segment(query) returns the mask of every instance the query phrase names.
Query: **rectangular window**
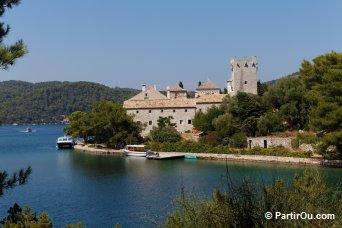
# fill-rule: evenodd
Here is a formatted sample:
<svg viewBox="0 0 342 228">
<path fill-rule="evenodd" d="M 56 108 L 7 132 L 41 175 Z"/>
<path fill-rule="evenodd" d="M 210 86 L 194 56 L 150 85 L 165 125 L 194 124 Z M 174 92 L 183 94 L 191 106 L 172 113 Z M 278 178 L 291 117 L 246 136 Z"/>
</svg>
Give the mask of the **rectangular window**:
<svg viewBox="0 0 342 228">
<path fill-rule="evenodd" d="M 149 121 L 149 125 L 152 125 L 152 121 Z"/>
<path fill-rule="evenodd" d="M 183 120 L 180 120 L 180 125 L 183 125 Z"/>
<path fill-rule="evenodd" d="M 149 113 L 151 113 L 151 110 L 149 110 Z"/>
<path fill-rule="evenodd" d="M 267 140 L 264 140 L 264 148 L 267 148 Z"/>
<path fill-rule="evenodd" d="M 192 120 L 188 120 L 188 124 L 192 124 Z"/>
<path fill-rule="evenodd" d="M 174 114 L 176 110 L 173 110 Z"/>
<path fill-rule="evenodd" d="M 140 112 L 137 110 L 136 113 L 137 114 Z"/>
<path fill-rule="evenodd" d="M 185 109 L 185 112 L 187 112 L 187 109 Z"/>
<path fill-rule="evenodd" d="M 244 84 L 247 84 L 247 81 L 244 81 Z"/>
<path fill-rule="evenodd" d="M 161 110 L 162 114 L 164 110 L 162 108 Z"/>
</svg>

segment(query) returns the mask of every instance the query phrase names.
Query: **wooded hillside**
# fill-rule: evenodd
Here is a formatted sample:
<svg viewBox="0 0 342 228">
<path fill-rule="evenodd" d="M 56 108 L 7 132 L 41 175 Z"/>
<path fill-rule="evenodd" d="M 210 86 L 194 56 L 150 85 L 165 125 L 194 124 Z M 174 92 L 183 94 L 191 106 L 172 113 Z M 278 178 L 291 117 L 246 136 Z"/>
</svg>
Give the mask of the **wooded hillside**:
<svg viewBox="0 0 342 228">
<path fill-rule="evenodd" d="M 90 111 L 92 104 L 101 101 L 111 101 L 115 103 L 120 103 L 138 93 L 138 90 L 123 88 L 111 88 L 100 84 L 88 82 L 57 82 L 57 81 L 37 83 L 32 83 L 20 81 L 4 81 L 0 83 L 0 123 L 6 124 L 19 123 L 43 123 L 60 122 L 64 115 L 68 115 L 75 111 Z"/>
</svg>

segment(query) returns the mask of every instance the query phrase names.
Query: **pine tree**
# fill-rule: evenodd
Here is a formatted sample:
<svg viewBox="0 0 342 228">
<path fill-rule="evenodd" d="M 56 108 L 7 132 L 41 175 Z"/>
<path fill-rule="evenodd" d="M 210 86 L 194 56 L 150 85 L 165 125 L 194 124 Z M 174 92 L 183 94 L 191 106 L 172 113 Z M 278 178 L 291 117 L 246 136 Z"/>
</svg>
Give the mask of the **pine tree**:
<svg viewBox="0 0 342 228">
<path fill-rule="evenodd" d="M 3 39 L 9 33 L 10 29 L 9 25 L 5 25 L 4 23 L 0 22 L 0 69 L 8 69 L 9 65 L 14 65 L 16 59 L 21 57 L 25 55 L 27 53 L 27 49 L 25 45 L 22 40 L 18 40 L 18 41 L 11 45 L 7 45 L 3 44 Z M 0 17 L 2 17 L 6 11 L 7 9 L 11 9 L 14 6 L 16 6 L 20 4 L 20 0 L 1 0 L 0 3 Z"/>
<path fill-rule="evenodd" d="M 16 172 L 11 175 L 11 177 L 8 177 L 8 173 L 6 171 L 0 172 L 0 197 L 3 195 L 4 191 L 4 190 L 13 188 L 14 187 L 17 185 L 22 185 L 26 183 L 28 178 L 32 171 L 30 165 L 26 170 L 22 169 L 17 173 Z"/>
</svg>

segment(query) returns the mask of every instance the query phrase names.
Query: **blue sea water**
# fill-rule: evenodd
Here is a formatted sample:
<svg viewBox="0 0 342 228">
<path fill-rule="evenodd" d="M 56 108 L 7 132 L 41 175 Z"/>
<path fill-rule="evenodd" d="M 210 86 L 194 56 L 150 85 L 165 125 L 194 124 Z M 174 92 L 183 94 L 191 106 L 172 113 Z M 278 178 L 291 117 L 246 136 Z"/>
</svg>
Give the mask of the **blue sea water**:
<svg viewBox="0 0 342 228">
<path fill-rule="evenodd" d="M 89 227 L 113 227 L 117 222 L 124 227 L 154 227 L 156 222 L 160 224 L 164 221 L 166 213 L 173 209 L 172 200 L 179 196 L 181 188 L 185 188 L 185 192 L 209 196 L 214 188 L 225 188 L 227 171 L 234 184 L 240 183 L 243 178 L 247 177 L 252 180 L 259 180 L 267 184 L 280 177 L 288 181 L 292 180 L 294 173 L 299 173 L 307 169 L 313 169 L 320 173 L 331 183 L 336 183 L 341 177 L 341 169 L 273 164 L 194 160 L 157 161 L 136 157 L 92 155 L 72 150 L 56 150 L 55 141 L 62 133 L 63 125 L 47 125 L 45 126 L 32 126 L 35 132 L 31 133 L 19 132 L 26 128 L 22 126 L 0 126 L 0 171 L 6 170 L 9 174 L 29 165 L 32 167 L 33 172 L 26 184 L 7 191 L 0 199 L 0 218 L 5 217 L 8 208 L 17 202 L 20 206 L 29 205 L 33 211 L 40 213 L 46 211 L 52 219 L 55 227 L 63 227 L 69 223 L 81 222 Z"/>
</svg>

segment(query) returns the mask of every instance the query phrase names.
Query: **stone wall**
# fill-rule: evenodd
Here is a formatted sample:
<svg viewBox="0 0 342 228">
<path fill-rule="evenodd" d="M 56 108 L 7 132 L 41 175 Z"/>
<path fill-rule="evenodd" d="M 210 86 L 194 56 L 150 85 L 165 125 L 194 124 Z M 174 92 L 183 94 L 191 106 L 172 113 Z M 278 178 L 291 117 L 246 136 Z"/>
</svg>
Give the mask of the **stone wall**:
<svg viewBox="0 0 342 228">
<path fill-rule="evenodd" d="M 168 98 L 172 99 L 183 98 L 187 98 L 187 92 L 185 91 L 175 91 L 177 92 L 172 91 L 168 91 Z"/>
<path fill-rule="evenodd" d="M 136 122 L 146 123 L 146 127 L 142 133 L 143 137 L 144 136 L 148 135 L 151 129 L 155 126 L 157 127 L 157 120 L 161 117 L 165 117 L 172 116 L 173 118 L 172 122 L 177 124 L 177 130 L 180 132 L 191 131 L 193 126 L 192 121 L 195 115 L 196 110 L 195 107 L 190 107 L 188 108 L 168 108 L 162 109 L 158 108 L 154 109 L 137 109 L 127 110 L 127 114 L 133 114 Z"/>
<path fill-rule="evenodd" d="M 220 103 L 197 103 L 196 106 L 196 110 L 197 112 L 201 111 L 205 113 L 206 113 L 209 108 L 213 106 L 217 106 L 216 107 L 220 106 Z"/>
<path fill-rule="evenodd" d="M 292 149 L 292 147 L 291 143 L 292 137 L 276 137 L 267 136 L 263 137 L 249 137 L 247 138 L 247 142 L 248 148 L 252 148 L 257 147 L 266 148 L 273 147 L 282 146 L 289 149 Z"/>
<path fill-rule="evenodd" d="M 195 96 L 196 98 L 203 95 L 207 95 L 220 94 L 220 89 L 209 89 L 207 90 L 196 90 L 195 92 Z"/>
</svg>

